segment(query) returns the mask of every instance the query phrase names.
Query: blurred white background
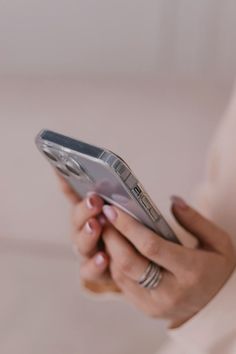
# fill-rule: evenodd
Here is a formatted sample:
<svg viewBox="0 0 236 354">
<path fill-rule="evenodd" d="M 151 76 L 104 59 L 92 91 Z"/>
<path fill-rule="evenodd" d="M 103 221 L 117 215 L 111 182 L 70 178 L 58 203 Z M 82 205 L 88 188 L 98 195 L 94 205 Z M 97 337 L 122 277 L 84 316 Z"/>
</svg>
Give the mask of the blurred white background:
<svg viewBox="0 0 236 354">
<path fill-rule="evenodd" d="M 8 1 L 0 0 L 0 71 L 2 75 L 19 76 L 27 75 L 70 76 L 100 76 L 117 75 L 133 76 L 176 75 L 181 77 L 206 78 L 226 80 L 231 80 L 235 73 L 236 50 L 235 37 L 235 20 L 236 4 L 234 0 L 200 0 L 196 1 L 182 0 L 102 0 L 98 1 L 94 0 L 52 0 L 44 1 L 16 0 Z"/>
<path fill-rule="evenodd" d="M 0 354 L 101 354 L 140 354 L 152 353 L 164 339 L 163 326 L 160 322 L 147 319 L 122 301 L 105 301 L 97 302 L 83 296 L 79 286 L 78 263 L 70 248 L 69 207 L 61 194 L 49 167 L 34 147 L 34 137 L 41 128 L 47 127 L 114 150 L 128 161 L 162 211 L 169 217 L 169 195 L 175 192 L 190 200 L 195 187 L 203 177 L 207 147 L 218 122 L 226 110 L 231 94 L 236 68 L 236 5 L 234 1 L 205 0 L 193 1 L 182 0 L 174 1 L 111 0 L 23 1 L 0 1 L 0 135 L 1 160 L 0 253 L 1 298 L 0 305 Z"/>
</svg>

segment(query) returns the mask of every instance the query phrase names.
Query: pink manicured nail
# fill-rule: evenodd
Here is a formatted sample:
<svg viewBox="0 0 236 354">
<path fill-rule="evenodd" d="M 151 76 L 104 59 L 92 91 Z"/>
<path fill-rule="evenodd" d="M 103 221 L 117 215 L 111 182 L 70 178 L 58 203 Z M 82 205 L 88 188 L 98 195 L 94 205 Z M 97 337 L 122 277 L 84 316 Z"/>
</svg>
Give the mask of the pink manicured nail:
<svg viewBox="0 0 236 354">
<path fill-rule="evenodd" d="M 94 193 L 88 193 L 87 196 L 86 201 L 87 207 L 90 209 L 98 207 L 96 208 L 98 208 L 102 207 L 103 203 L 102 199 L 97 195 Z"/>
<path fill-rule="evenodd" d="M 104 205 L 106 206 L 103 206 L 103 212 L 105 216 L 106 216 L 109 221 L 114 222 L 116 219 L 118 215 L 114 208 L 108 205 Z"/>
<path fill-rule="evenodd" d="M 87 196 L 86 203 L 86 204 L 89 209 L 93 209 L 95 205 L 94 204 L 93 196 L 89 196 L 88 198 Z"/>
<path fill-rule="evenodd" d="M 104 264 L 105 263 L 105 259 L 104 255 L 100 254 L 98 254 L 95 259 L 95 261 L 96 265 L 100 266 Z"/>
<path fill-rule="evenodd" d="M 106 219 L 103 215 L 99 215 L 98 220 L 101 226 L 104 226 L 106 223 Z"/>
<path fill-rule="evenodd" d="M 87 223 L 86 221 L 85 228 L 85 229 L 88 234 L 92 234 L 93 232 L 93 228 L 91 224 L 92 223 L 88 221 Z"/>
<path fill-rule="evenodd" d="M 177 196 L 173 196 L 172 195 L 171 200 L 173 204 L 174 205 L 179 208 L 183 210 L 189 209 L 188 208 L 188 206 L 186 202 L 181 198 Z"/>
</svg>

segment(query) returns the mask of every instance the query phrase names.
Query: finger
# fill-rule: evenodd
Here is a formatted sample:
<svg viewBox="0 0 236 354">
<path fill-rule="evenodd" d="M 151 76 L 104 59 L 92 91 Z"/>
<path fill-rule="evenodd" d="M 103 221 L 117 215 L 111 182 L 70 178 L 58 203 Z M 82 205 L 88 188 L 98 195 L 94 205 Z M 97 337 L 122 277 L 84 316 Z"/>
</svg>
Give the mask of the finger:
<svg viewBox="0 0 236 354">
<path fill-rule="evenodd" d="M 89 218 L 99 215 L 101 213 L 103 204 L 104 204 L 103 201 L 98 195 L 94 194 L 89 194 L 85 199 L 76 205 L 73 211 L 73 215 L 72 216 L 74 225 L 77 230 L 80 230 L 84 225 Z"/>
<path fill-rule="evenodd" d="M 148 315 L 152 317 L 156 317 L 166 319 L 173 318 L 173 312 L 175 315 L 177 311 L 176 306 L 176 293 L 178 288 L 175 277 L 171 273 L 163 271 L 162 279 L 158 286 L 154 289 L 145 289 L 141 287 L 135 282 L 130 279 L 131 278 L 126 277 L 124 273 L 120 272 L 113 261 L 111 261 L 110 266 L 112 278 L 113 278 L 117 285 L 128 300 L 130 302 Z M 182 312 L 180 308 L 180 313 L 182 316 Z"/>
<path fill-rule="evenodd" d="M 224 244 L 226 237 L 226 233 L 217 226 L 212 222 L 207 219 L 200 214 L 194 209 L 188 205 L 186 203 L 183 199 L 174 196 L 172 199 L 173 204 L 172 207 L 172 211 L 175 217 L 181 226 L 182 226 L 188 231 L 197 237 L 204 246 L 213 250 L 222 252 L 222 248 Z"/>
<path fill-rule="evenodd" d="M 139 280 L 144 273 L 148 266 L 149 262 L 147 259 L 137 252 L 130 242 L 127 241 L 114 227 L 110 226 L 105 228 L 102 235 L 106 248 L 106 250 L 112 260 L 115 264 L 118 269 L 131 279 L 135 281 L 139 281 Z"/>
<path fill-rule="evenodd" d="M 76 233 L 74 237 L 74 241 L 77 249 L 82 256 L 86 257 L 90 257 L 92 256 L 96 253 L 99 239 L 101 235 L 102 226 L 100 224 L 95 218 L 90 218 L 85 224 L 81 231 Z"/>
<path fill-rule="evenodd" d="M 110 270 L 112 278 L 117 285 L 120 289 L 128 301 L 133 305 L 144 312 L 144 313 L 151 316 L 156 306 L 154 301 L 147 290 L 141 287 L 135 282 L 129 278 L 123 273 L 118 269 L 113 261 L 111 261 L 110 264 Z"/>
<path fill-rule="evenodd" d="M 72 204 L 76 204 L 81 201 L 81 198 L 68 183 L 56 170 L 55 172 L 58 178 L 60 187 L 62 191 L 68 199 Z"/>
<path fill-rule="evenodd" d="M 120 295 L 121 291 L 121 290 L 110 277 L 108 272 L 105 272 L 108 274 L 105 274 L 95 280 L 87 280 L 81 279 L 82 281 L 83 287 L 91 291 L 92 293 L 99 294 L 119 293 Z"/>
<path fill-rule="evenodd" d="M 103 276 L 107 270 L 108 268 L 109 262 L 109 258 L 107 254 L 103 252 L 98 252 L 94 257 L 87 260 L 82 264 L 81 263 L 80 271 L 80 275 L 82 280 L 93 281 L 97 281 L 99 277 Z"/>
<path fill-rule="evenodd" d="M 191 253 L 185 247 L 166 240 L 161 237 L 140 223 L 132 217 L 118 208 L 107 205 L 103 207 L 103 212 L 116 229 L 128 240 L 133 244 L 133 245 L 143 256 L 165 268 L 175 274 L 182 272 L 184 267 L 191 261 L 190 256 Z"/>
</svg>

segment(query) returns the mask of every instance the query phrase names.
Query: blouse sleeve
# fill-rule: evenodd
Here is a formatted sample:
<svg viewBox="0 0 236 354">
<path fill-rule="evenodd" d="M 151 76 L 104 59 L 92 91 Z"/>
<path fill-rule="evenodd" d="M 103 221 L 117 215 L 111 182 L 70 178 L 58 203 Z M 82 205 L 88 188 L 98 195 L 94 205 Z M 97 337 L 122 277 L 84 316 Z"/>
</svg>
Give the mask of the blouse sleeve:
<svg viewBox="0 0 236 354">
<path fill-rule="evenodd" d="M 224 119 L 221 123 L 218 129 L 209 154 L 206 179 L 197 191 L 195 195 L 195 204 L 199 211 L 229 232 L 235 245 L 236 245 L 236 219 L 235 215 L 236 205 L 236 126 L 236 98 L 231 103 Z M 236 311 L 235 307 L 236 285 L 236 270 L 221 290 L 210 302 L 210 303 L 191 319 L 180 327 L 169 331 L 170 336 L 184 348 L 187 353 L 192 353 L 192 347 L 196 348 L 196 353 L 229 354 L 236 353 Z"/>
</svg>

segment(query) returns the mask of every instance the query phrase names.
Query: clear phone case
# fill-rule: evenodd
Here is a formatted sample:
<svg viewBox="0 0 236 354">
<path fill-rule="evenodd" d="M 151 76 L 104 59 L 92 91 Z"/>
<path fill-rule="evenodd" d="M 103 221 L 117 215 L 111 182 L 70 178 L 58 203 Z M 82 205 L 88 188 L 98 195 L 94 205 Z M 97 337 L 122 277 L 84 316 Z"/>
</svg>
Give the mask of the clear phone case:
<svg viewBox="0 0 236 354">
<path fill-rule="evenodd" d="M 118 156 L 112 152 L 65 136 L 48 130 L 43 130 L 36 136 L 36 144 L 40 151 L 47 159 L 63 176 L 74 190 L 83 198 L 87 193 L 93 191 L 102 197 L 107 203 L 116 205 L 137 219 L 145 225 L 166 239 L 174 242 L 179 243 L 177 237 L 143 187 L 126 163 Z"/>
</svg>

